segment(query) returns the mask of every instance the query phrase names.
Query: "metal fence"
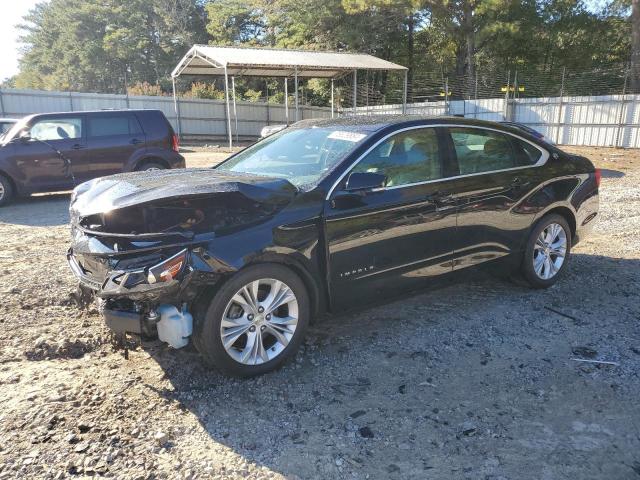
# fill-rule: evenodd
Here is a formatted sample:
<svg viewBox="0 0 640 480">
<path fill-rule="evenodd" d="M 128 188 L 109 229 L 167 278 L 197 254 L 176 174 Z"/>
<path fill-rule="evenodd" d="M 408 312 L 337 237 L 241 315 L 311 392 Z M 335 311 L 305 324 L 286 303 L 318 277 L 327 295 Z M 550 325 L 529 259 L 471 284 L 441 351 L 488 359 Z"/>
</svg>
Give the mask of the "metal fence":
<svg viewBox="0 0 640 480">
<path fill-rule="evenodd" d="M 493 121 L 511 121 L 530 126 L 558 144 L 631 148 L 640 148 L 640 95 L 609 95 L 605 96 L 587 96 L 524 98 L 502 98 L 440 101 L 407 104 L 407 112 L 411 114 L 436 115 L 455 115 Z M 357 107 L 356 114 L 360 115 L 381 114 L 401 114 L 402 104 Z M 352 113 L 353 109 L 344 109 L 341 114 Z"/>
<path fill-rule="evenodd" d="M 110 109 L 158 109 L 164 112 L 176 131 L 185 139 L 213 140 L 227 138 L 227 123 L 225 101 L 187 98 L 179 98 L 177 102 L 178 116 L 175 111 L 173 98 L 158 96 L 133 96 L 109 94 L 43 91 L 10 89 L 0 89 L 0 117 L 20 117 L 35 113 L 79 111 Z M 237 118 L 231 113 L 232 133 L 242 139 L 256 138 L 265 125 L 286 123 L 284 104 L 237 101 Z M 299 119 L 331 117 L 331 109 L 323 107 L 300 106 L 299 111 Z M 289 119 L 295 122 L 295 109 L 289 106 Z"/>
<path fill-rule="evenodd" d="M 407 113 L 434 115 L 457 115 L 495 121 L 514 121 L 533 127 L 558 144 L 640 148 L 640 65 L 613 64 L 606 67 L 577 71 L 549 66 L 521 66 L 517 69 L 498 70 L 486 67 L 476 69 L 472 74 L 458 75 L 454 72 L 435 71 L 416 71 L 409 79 Z M 401 113 L 401 86 L 398 79 L 374 74 L 360 76 L 355 113 L 360 114 L 387 113 Z M 352 90 L 344 80 L 338 92 L 338 106 L 341 113 L 354 112 Z"/>
</svg>

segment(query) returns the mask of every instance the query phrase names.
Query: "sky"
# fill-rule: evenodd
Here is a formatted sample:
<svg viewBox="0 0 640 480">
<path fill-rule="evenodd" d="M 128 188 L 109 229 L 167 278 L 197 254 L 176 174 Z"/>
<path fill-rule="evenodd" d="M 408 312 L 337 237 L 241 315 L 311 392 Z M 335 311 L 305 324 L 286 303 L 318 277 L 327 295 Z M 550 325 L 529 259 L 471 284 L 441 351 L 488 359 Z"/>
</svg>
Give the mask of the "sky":
<svg viewBox="0 0 640 480">
<path fill-rule="evenodd" d="M 0 57 L 0 81 L 18 73 L 18 62 L 20 45 L 18 39 L 20 33 L 15 27 L 16 24 L 21 23 L 23 16 L 38 3 L 44 0 L 3 0 L 2 3 L 0 19 L 0 45 L 2 45 L 2 54 Z M 595 10 L 605 2 L 605 0 L 586 0 L 585 2 L 589 9 Z"/>
<path fill-rule="evenodd" d="M 4 0 L 2 3 L 0 19 L 0 45 L 2 45 L 2 54 L 0 57 L 0 80 L 13 76 L 18 72 L 18 65 L 19 49 L 18 39 L 20 32 L 15 27 L 15 25 L 22 22 L 22 17 L 38 3 L 43 0 Z"/>
</svg>

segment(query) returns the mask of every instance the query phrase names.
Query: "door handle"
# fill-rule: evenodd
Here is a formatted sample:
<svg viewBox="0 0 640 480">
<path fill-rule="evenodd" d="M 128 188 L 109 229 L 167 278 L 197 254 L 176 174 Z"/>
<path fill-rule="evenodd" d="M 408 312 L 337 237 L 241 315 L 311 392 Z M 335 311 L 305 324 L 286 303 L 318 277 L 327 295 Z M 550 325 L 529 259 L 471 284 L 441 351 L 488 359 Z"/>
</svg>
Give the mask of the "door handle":
<svg viewBox="0 0 640 480">
<path fill-rule="evenodd" d="M 143 143 L 143 141 L 138 139 L 133 139 L 129 142 L 134 145 L 139 145 L 137 144 Z"/>
<path fill-rule="evenodd" d="M 85 146 L 80 144 L 74 144 L 71 148 L 74 150 L 79 150 L 85 148 Z"/>
<path fill-rule="evenodd" d="M 522 178 L 517 177 L 513 179 L 511 183 L 511 187 L 514 189 L 518 189 L 523 188 L 530 184 L 530 182 L 526 182 L 521 179 Z"/>
</svg>

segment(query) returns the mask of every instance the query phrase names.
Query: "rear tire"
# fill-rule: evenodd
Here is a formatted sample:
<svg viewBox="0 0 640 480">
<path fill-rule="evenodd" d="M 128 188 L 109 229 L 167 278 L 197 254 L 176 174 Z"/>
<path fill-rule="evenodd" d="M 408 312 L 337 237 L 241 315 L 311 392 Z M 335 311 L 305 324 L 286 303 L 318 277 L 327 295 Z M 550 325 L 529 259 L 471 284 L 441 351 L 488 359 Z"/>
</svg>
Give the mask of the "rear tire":
<svg viewBox="0 0 640 480">
<path fill-rule="evenodd" d="M 571 230 L 565 218 L 557 214 L 551 214 L 543 217 L 533 228 L 526 245 L 521 271 L 524 278 L 531 287 L 540 289 L 547 288 L 556 283 L 566 268 L 570 255 L 572 239 Z"/>
<path fill-rule="evenodd" d="M 11 182 L 6 176 L 0 175 L 0 207 L 9 204 L 13 198 L 14 192 L 13 186 Z"/>
<path fill-rule="evenodd" d="M 194 345 L 207 363 L 217 368 L 226 376 L 249 377 L 263 374 L 278 368 L 298 350 L 309 322 L 310 312 L 309 296 L 302 280 L 291 269 L 275 264 L 263 264 L 245 268 L 223 284 L 213 297 L 205 314 L 194 332 Z"/>
<path fill-rule="evenodd" d="M 147 161 L 149 162 L 145 162 L 136 169 L 136 171 L 148 171 L 163 170 L 168 168 L 163 164 L 159 162 L 155 161 Z"/>
</svg>

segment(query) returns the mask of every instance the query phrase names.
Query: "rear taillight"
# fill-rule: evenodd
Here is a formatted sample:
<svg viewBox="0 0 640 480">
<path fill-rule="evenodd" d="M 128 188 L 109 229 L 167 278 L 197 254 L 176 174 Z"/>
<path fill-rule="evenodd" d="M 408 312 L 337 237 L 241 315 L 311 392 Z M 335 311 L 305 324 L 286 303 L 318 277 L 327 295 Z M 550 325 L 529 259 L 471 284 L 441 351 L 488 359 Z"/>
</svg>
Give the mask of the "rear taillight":
<svg viewBox="0 0 640 480">
<path fill-rule="evenodd" d="M 174 133 L 172 137 L 172 148 L 175 152 L 179 152 L 179 139 L 178 135 Z"/>
<path fill-rule="evenodd" d="M 595 178 L 597 187 L 600 187 L 601 179 L 601 170 L 598 168 L 596 168 L 595 171 Z"/>
</svg>

